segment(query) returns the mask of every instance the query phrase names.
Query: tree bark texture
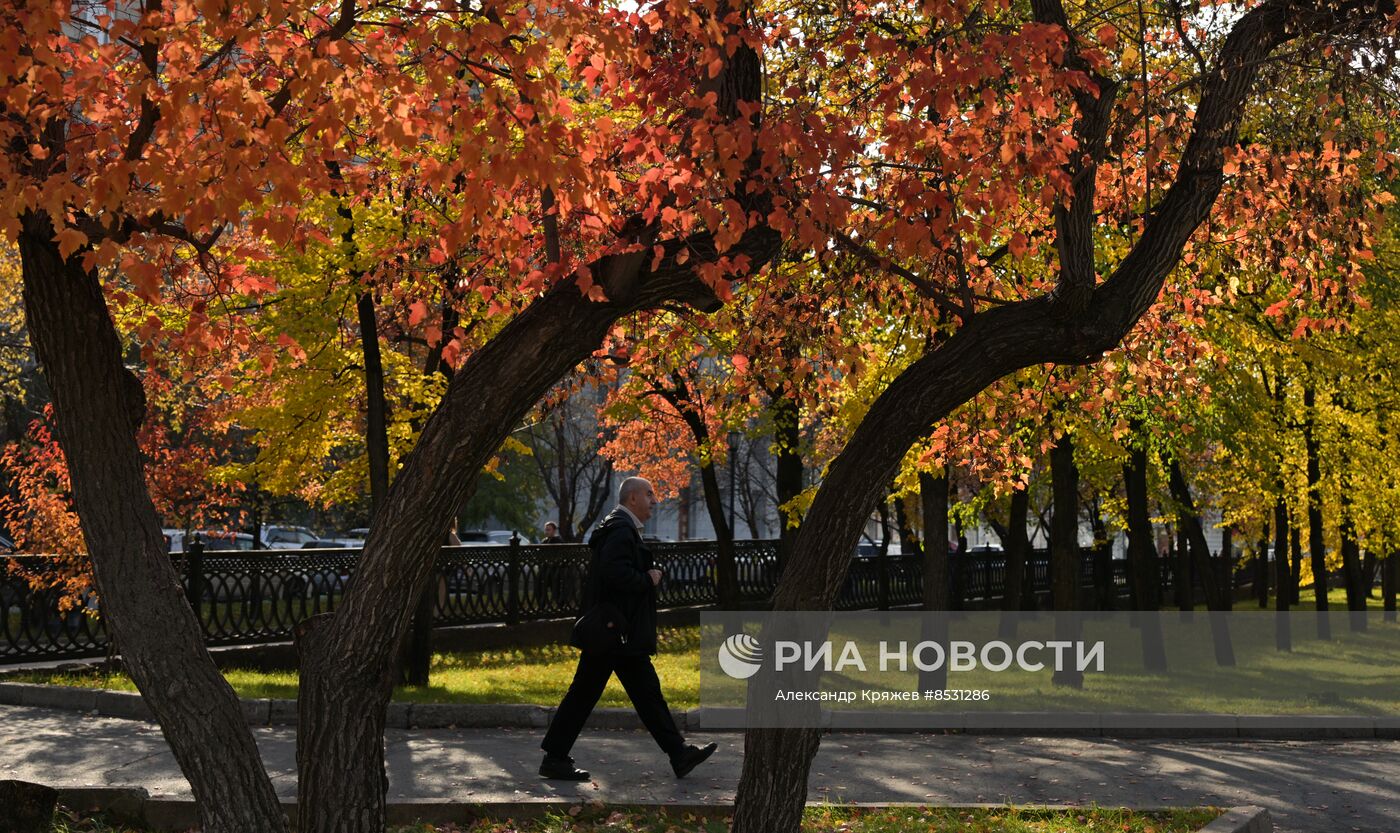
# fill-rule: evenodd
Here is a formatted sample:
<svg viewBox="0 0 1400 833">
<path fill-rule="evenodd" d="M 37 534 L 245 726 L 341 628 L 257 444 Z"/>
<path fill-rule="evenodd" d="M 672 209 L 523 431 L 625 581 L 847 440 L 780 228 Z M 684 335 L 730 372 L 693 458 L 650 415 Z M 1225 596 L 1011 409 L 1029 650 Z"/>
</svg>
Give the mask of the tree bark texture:
<svg viewBox="0 0 1400 833">
<path fill-rule="evenodd" d="M 948 515 L 950 482 L 948 471 L 945 467 L 937 476 L 925 471 L 919 473 L 921 508 L 924 520 L 925 540 L 923 555 L 923 587 L 922 610 L 942 612 L 952 609 L 949 543 L 949 528 Z M 945 664 L 935 670 L 919 670 L 919 686 L 921 690 L 941 690 L 946 688 L 948 672 Z M 920 641 L 946 641 L 946 618 L 931 619 L 926 617 Z"/>
<path fill-rule="evenodd" d="M 949 590 L 949 527 L 948 516 L 949 480 L 946 471 L 936 476 L 927 472 L 920 472 L 919 478 L 925 533 L 922 609 L 928 611 L 945 611 L 950 609 Z"/>
<path fill-rule="evenodd" d="M 243 833 L 286 830 L 286 822 L 235 693 L 217 669 L 205 647 L 201 627 L 166 554 L 159 521 L 147 489 L 136 432 L 144 417 L 145 400 L 140 381 L 123 365 L 122 346 L 107 308 L 98 275 L 82 266 L 83 249 L 63 259 L 54 241 L 55 231 L 47 214 L 26 212 L 19 240 L 28 331 L 52 394 L 59 440 L 68 464 L 74 502 L 91 559 L 107 628 L 122 651 L 124 665 L 153 711 L 198 804 L 203 829 L 212 833 Z"/>
<path fill-rule="evenodd" d="M 1073 611 L 1079 609 L 1079 583 L 1080 563 L 1078 537 L 1079 529 L 1078 506 L 1078 472 L 1074 460 L 1074 444 L 1071 436 L 1066 432 L 1056 442 L 1051 451 L 1050 459 L 1053 509 L 1050 538 L 1050 568 L 1052 588 L 1052 609 L 1056 611 Z"/>
<path fill-rule="evenodd" d="M 360 332 L 366 390 L 366 447 L 368 459 L 371 501 L 371 523 L 388 490 L 389 484 L 389 446 L 387 434 L 387 406 L 384 389 L 384 374 L 378 334 L 375 304 L 372 293 L 364 291 L 357 300 L 357 310 Z"/>
</svg>

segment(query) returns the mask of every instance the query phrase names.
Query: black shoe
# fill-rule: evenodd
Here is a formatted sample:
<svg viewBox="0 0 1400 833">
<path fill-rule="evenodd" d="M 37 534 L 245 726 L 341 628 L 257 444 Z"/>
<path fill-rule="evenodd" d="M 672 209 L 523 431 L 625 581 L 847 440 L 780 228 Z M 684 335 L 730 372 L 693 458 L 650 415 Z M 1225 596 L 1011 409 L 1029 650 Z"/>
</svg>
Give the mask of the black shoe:
<svg viewBox="0 0 1400 833">
<path fill-rule="evenodd" d="M 677 778 L 683 778 L 697 766 L 711 756 L 717 750 L 717 743 L 712 742 L 702 747 L 687 745 L 670 757 L 674 773 Z"/>
<path fill-rule="evenodd" d="M 562 757 L 546 754 L 539 768 L 539 775 L 547 779 L 575 781 L 588 781 L 591 775 L 586 771 L 576 767 L 572 758 L 566 756 Z"/>
</svg>

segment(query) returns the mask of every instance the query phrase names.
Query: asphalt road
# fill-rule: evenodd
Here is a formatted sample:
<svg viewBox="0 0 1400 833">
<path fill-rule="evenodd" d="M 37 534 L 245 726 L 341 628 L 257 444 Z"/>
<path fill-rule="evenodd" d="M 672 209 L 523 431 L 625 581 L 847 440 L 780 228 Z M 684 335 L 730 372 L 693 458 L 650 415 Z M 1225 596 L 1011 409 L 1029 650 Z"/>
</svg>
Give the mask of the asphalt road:
<svg viewBox="0 0 1400 833">
<path fill-rule="evenodd" d="M 1047 738 L 978 735 L 830 734 L 824 739 L 809 783 L 811 801 L 967 803 L 1092 803 L 1133 807 L 1260 804 L 1271 809 L 1277 829 L 1286 833 L 1400 833 L 1400 741 L 1131 740 Z M 720 752 L 686 779 L 677 781 L 647 734 L 587 730 L 573 751 L 580 765 L 592 771 L 595 780 L 581 784 L 547 782 L 537 778 L 539 731 L 514 729 L 446 730 L 390 730 L 386 737 L 391 800 L 459 800 L 477 802 L 588 800 L 635 803 L 731 802 L 742 760 L 742 735 L 720 732 L 706 738 L 720 742 Z M 0 706 L 0 776 L 67 786 L 143 786 L 156 796 L 189 797 L 189 790 L 156 725 L 47 709 Z M 279 795 L 295 796 L 294 730 L 290 727 L 261 727 L 253 730 Z"/>
</svg>

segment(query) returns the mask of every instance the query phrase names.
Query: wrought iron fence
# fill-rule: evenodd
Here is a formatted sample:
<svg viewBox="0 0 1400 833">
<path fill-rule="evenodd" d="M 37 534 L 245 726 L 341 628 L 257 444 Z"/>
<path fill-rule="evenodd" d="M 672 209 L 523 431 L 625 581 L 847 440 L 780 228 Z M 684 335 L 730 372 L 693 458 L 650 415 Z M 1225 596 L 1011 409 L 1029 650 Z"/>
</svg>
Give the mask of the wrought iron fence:
<svg viewBox="0 0 1400 833">
<path fill-rule="evenodd" d="M 171 556 L 210 645 L 254 644 L 289 639 L 296 624 L 315 614 L 335 610 L 354 578 L 358 549 L 199 553 Z M 581 545 L 446 546 L 438 556 L 432 592 L 436 593 L 435 627 L 577 616 L 591 551 Z M 100 656 L 109 648 L 98 600 L 90 594 L 75 607 L 61 609 L 58 590 L 35 591 L 12 569 L 0 574 L 0 664 L 39 659 Z M 836 607 L 845 610 L 917 605 L 922 599 L 923 561 L 912 554 L 854 558 Z M 652 543 L 652 554 L 667 578 L 659 588 L 658 606 L 668 608 L 717 603 L 715 542 Z M 956 602 L 1000 599 L 1005 583 L 1006 561 L 1001 553 L 973 553 L 949 559 L 950 598 Z M 777 541 L 754 540 L 735 542 L 739 597 L 747 603 L 762 603 L 776 587 L 779 570 Z M 1050 582 L 1048 552 L 1035 550 L 1028 559 L 1025 574 L 1033 592 L 1047 592 Z M 1081 585 L 1094 587 L 1093 552 L 1083 554 Z M 1113 585 L 1120 594 L 1127 588 L 1121 561 L 1113 561 Z M 19 556 L 13 561 L 42 567 L 42 556 Z M 1164 568 L 1164 584 L 1170 587 L 1169 572 Z"/>
</svg>

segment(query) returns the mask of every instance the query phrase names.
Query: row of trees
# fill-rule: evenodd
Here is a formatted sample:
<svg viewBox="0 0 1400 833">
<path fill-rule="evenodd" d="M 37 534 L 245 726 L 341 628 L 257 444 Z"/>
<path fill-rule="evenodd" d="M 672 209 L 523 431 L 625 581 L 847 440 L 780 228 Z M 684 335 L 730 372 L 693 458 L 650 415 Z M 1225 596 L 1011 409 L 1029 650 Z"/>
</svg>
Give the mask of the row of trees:
<svg viewBox="0 0 1400 833">
<path fill-rule="evenodd" d="M 518 444 L 522 424 L 547 438 L 558 384 L 586 364 L 608 397 L 601 423 L 614 460 L 659 460 L 669 446 L 639 426 L 641 409 L 661 408 L 697 455 L 707 494 L 729 430 L 755 423 L 772 435 L 787 568 L 772 603 L 779 609 L 829 609 L 864 523 L 892 491 L 920 495 L 929 540 L 944 539 L 950 465 L 986 483 L 1019 483 L 1047 451 L 1058 501 L 1073 499 L 1075 452 L 1095 430 L 1112 438 L 1159 436 L 1161 389 L 1200 391 L 1209 362 L 1194 328 L 1228 325 L 1202 310 L 1264 302 L 1263 317 L 1316 340 L 1352 337 L 1341 316 L 1365 305 L 1361 280 L 1394 151 L 1385 94 L 1392 82 L 1389 0 L 1267 0 L 1244 8 L 950 1 L 891 7 L 663 1 L 619 8 L 584 0 L 531 3 L 77 3 L 7 7 L 2 18 L 1 227 L 18 247 L 27 331 L 48 386 L 67 482 L 110 629 L 193 789 L 206 831 L 281 831 L 286 825 L 235 696 L 210 659 L 160 540 L 160 485 L 147 425 L 218 431 L 205 447 L 225 450 L 231 431 L 261 449 L 253 460 L 208 460 L 223 482 L 331 496 L 369 490 L 371 522 L 357 581 L 338 610 L 299 629 L 298 827 L 306 832 L 384 829 L 383 726 L 399 655 L 447 522 Z M 736 831 L 796 831 L 818 730 L 750 730 L 736 806 Z M 1324 429 L 1321 411 L 1383 413 L 1337 378 L 1295 374 L 1282 349 L 1268 388 L 1302 419 L 1306 513 L 1329 495 L 1307 449 L 1364 439 L 1358 427 Z M 1146 470 L 1222 448 L 1206 441 L 1164 454 L 1127 441 L 1128 515 L 1138 512 Z M 1376 530 L 1345 483 L 1334 492 L 1351 539 Z M 1294 456 L 1279 456 L 1284 506 L 1298 504 Z M 1077 511 L 1052 516 L 1059 559 Z"/>
</svg>

